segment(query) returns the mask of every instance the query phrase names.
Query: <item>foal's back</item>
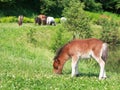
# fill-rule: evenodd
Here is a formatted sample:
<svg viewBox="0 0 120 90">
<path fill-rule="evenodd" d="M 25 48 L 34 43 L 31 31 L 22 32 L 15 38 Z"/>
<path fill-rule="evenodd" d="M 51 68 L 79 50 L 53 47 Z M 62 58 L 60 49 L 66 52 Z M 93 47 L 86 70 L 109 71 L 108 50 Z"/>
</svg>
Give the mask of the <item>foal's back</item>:
<svg viewBox="0 0 120 90">
<path fill-rule="evenodd" d="M 103 43 L 102 41 L 94 38 L 89 38 L 91 39 L 86 39 L 82 40 L 78 39 L 72 41 L 66 46 L 68 49 L 69 56 L 70 54 L 71 56 L 74 55 L 80 56 L 84 58 L 87 58 L 93 53 L 98 56 L 100 53 Z"/>
</svg>

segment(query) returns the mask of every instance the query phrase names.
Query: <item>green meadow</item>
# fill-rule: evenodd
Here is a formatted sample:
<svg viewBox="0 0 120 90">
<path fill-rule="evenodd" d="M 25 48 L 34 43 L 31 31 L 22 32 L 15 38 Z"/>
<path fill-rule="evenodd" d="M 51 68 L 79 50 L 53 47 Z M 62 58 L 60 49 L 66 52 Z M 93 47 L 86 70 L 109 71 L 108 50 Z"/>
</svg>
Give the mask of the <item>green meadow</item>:
<svg viewBox="0 0 120 90">
<path fill-rule="evenodd" d="M 51 48 L 58 31 L 62 28 L 62 27 L 61 23 L 56 26 L 41 26 L 35 25 L 32 23 L 23 23 L 23 25 L 19 27 L 17 23 L 0 23 L 0 90 L 120 90 L 120 48 L 109 50 L 109 54 L 108 59 L 106 66 L 107 79 L 103 80 L 99 80 L 98 78 L 99 72 L 99 67 L 97 63 L 97 62 L 92 59 L 85 60 L 81 60 L 79 63 L 79 67 L 80 75 L 81 76 L 72 78 L 71 75 L 71 60 L 70 60 L 65 64 L 62 75 L 58 75 L 54 74 L 52 70 L 53 70 L 52 63 L 53 65 L 53 59 L 55 54 L 53 50 Z M 99 38 L 99 33 L 101 29 L 101 27 L 97 25 L 93 25 L 91 26 L 94 31 L 94 37 Z M 66 37 L 66 42 L 69 38 L 70 41 L 72 38 L 71 34 L 67 31 L 63 31 L 62 37 Z"/>
</svg>

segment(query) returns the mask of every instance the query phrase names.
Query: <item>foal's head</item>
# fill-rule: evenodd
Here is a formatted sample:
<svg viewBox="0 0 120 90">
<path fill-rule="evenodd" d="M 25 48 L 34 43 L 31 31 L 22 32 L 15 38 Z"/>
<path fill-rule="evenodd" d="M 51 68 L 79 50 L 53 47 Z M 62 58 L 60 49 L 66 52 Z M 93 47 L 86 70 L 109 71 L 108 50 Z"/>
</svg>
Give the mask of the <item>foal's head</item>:
<svg viewBox="0 0 120 90">
<path fill-rule="evenodd" d="M 56 59 L 55 58 L 53 65 L 53 72 L 57 74 L 61 74 L 62 72 L 62 70 L 60 68 L 60 60 Z"/>
<path fill-rule="evenodd" d="M 61 74 L 62 72 L 63 67 L 65 63 L 69 58 L 71 56 L 68 55 L 69 49 L 68 43 L 69 44 L 68 42 L 67 44 L 66 44 L 58 50 L 55 57 L 54 58 L 53 69 L 54 73 Z"/>
<path fill-rule="evenodd" d="M 62 73 L 63 63 L 62 56 L 60 56 L 60 55 L 62 51 L 63 47 L 62 47 L 57 51 L 56 55 L 53 60 L 54 60 L 53 65 L 53 72 L 57 74 L 61 74 Z M 60 60 L 60 58 L 61 58 L 61 59 Z"/>
</svg>

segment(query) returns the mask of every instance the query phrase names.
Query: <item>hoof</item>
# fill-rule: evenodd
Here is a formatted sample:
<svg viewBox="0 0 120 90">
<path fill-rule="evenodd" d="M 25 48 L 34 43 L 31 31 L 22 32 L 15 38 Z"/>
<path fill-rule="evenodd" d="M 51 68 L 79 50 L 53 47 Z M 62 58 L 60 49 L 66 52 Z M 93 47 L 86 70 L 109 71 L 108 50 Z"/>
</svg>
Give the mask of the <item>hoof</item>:
<svg viewBox="0 0 120 90">
<path fill-rule="evenodd" d="M 99 80 L 104 80 L 108 77 L 100 77 Z"/>
</svg>

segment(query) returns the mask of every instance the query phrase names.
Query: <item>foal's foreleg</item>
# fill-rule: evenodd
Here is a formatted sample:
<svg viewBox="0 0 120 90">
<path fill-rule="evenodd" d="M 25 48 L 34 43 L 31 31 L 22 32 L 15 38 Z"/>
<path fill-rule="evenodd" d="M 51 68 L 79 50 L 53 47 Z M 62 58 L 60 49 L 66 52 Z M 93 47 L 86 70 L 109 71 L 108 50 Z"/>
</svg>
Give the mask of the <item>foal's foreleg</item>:
<svg viewBox="0 0 120 90">
<path fill-rule="evenodd" d="M 72 75 L 70 76 L 74 77 L 72 76 L 77 76 L 79 74 L 78 69 L 78 63 L 79 57 L 75 56 L 73 56 L 72 59 L 72 65 L 71 63 L 72 69 Z"/>
</svg>

